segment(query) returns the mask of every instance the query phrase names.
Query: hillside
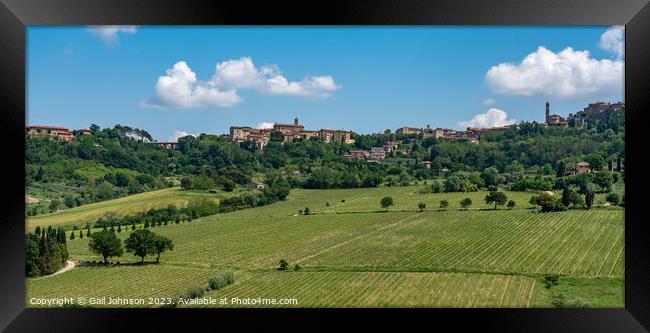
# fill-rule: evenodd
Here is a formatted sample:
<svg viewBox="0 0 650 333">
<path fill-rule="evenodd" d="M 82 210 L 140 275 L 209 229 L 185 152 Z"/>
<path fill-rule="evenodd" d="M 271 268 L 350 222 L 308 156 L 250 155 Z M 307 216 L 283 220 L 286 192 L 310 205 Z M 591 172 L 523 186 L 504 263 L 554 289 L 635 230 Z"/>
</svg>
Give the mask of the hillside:
<svg viewBox="0 0 650 333">
<path fill-rule="evenodd" d="M 229 268 L 235 269 L 237 278 L 234 285 L 207 294 L 213 297 L 250 297 L 297 298 L 300 306 L 425 306 L 548 307 L 560 297 L 596 306 L 623 307 L 624 235 L 623 210 L 619 208 L 543 213 L 528 208 L 527 195 L 522 193 L 507 193 L 518 202 L 518 208 L 492 210 L 480 200 L 487 192 L 466 193 L 476 204 L 467 211 L 457 209 L 457 194 L 419 193 L 423 187 L 411 186 L 374 189 L 337 190 L 293 190 L 287 200 L 266 206 L 206 217 L 191 222 L 157 227 L 150 230 L 175 240 L 175 251 L 164 253 L 159 265 L 102 267 L 80 266 L 69 272 L 45 279 L 27 279 L 27 296 L 52 297 L 73 296 L 174 297 L 187 288 L 207 283 L 207 278 Z M 67 241 L 71 259 L 81 261 L 100 259 L 88 251 L 88 238 Z M 550 289 L 544 288 L 542 276 L 548 273 L 560 274 L 560 284 Z M 393 195 L 396 204 L 385 213 L 378 207 L 379 197 Z M 275 271 L 280 258 L 301 266 L 299 271 Z M 449 200 L 451 208 L 439 210 L 436 203 L 443 198 Z M 308 206 L 314 210 L 314 215 L 297 215 L 297 210 Z M 131 254 L 116 259 L 123 264 L 138 261 Z M 419 201 L 427 203 L 427 209 L 420 213 L 415 205 Z M 135 283 L 142 274 L 148 276 L 146 284 Z M 129 231 L 117 234 L 124 240 Z"/>
<path fill-rule="evenodd" d="M 179 206 L 185 206 L 190 200 L 198 198 L 213 198 L 216 200 L 236 194 L 238 192 L 224 192 L 210 193 L 207 191 L 190 191 L 182 190 L 178 187 L 164 189 L 136 194 L 116 199 L 85 205 L 53 213 L 32 217 L 28 217 L 26 221 L 26 230 L 30 231 L 38 226 L 45 227 L 49 226 L 56 227 L 71 227 L 76 225 L 80 228 L 84 227 L 87 222 L 92 222 L 110 211 L 119 215 L 126 215 L 138 212 L 146 211 L 152 208 L 162 208 L 171 204 Z"/>
</svg>

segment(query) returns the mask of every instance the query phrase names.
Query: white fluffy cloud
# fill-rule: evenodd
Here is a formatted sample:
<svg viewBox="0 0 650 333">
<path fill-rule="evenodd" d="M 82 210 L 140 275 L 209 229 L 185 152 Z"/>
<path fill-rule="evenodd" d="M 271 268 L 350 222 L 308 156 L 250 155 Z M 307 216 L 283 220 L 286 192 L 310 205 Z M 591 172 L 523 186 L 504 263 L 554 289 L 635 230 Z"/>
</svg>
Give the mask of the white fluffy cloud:
<svg viewBox="0 0 650 333">
<path fill-rule="evenodd" d="M 278 95 L 289 95 L 309 97 L 327 97 L 333 92 L 342 88 L 335 83 L 331 76 L 317 76 L 307 77 L 300 81 L 290 81 L 282 75 L 278 67 L 274 65 L 266 66 L 257 68 L 250 57 L 243 57 L 239 59 L 224 61 L 216 65 L 216 69 L 212 79 L 213 83 L 218 86 L 237 88 L 253 88 L 265 94 Z"/>
<path fill-rule="evenodd" d="M 172 135 L 169 137 L 168 142 L 177 142 L 179 138 L 184 137 L 190 135 L 196 137 L 196 135 L 185 131 L 180 131 L 176 130 L 178 131 L 174 131 Z"/>
<path fill-rule="evenodd" d="M 516 119 L 508 119 L 508 115 L 505 111 L 498 109 L 494 108 L 490 108 L 484 113 L 476 114 L 471 120 L 467 121 L 462 121 L 457 123 L 458 128 L 476 127 L 481 128 L 495 127 L 499 127 L 509 125 L 516 123 Z"/>
<path fill-rule="evenodd" d="M 267 95 L 289 95 L 307 97 L 329 97 L 331 93 L 341 88 L 331 76 L 315 76 L 307 77 L 300 81 L 290 81 L 282 75 L 278 67 L 274 65 L 259 67 L 255 66 L 251 58 L 247 57 L 224 61 L 216 64 L 215 71 L 210 80 L 204 81 L 197 80 L 196 75 L 184 61 L 180 61 L 174 65 L 172 69 L 168 69 L 166 75 L 160 77 L 156 85 L 156 96 L 140 104 L 145 107 L 180 107 L 184 108 L 213 106 L 220 107 L 228 107 L 239 103 L 244 100 L 238 95 L 238 89 L 251 89 Z"/>
<path fill-rule="evenodd" d="M 94 36 L 98 38 L 108 45 L 115 45 L 118 41 L 118 33 L 127 33 L 132 34 L 137 31 L 137 26 L 117 25 L 105 25 L 101 26 L 90 26 L 86 29 Z"/>
<path fill-rule="evenodd" d="M 615 55 L 619 58 L 624 58 L 624 26 L 613 26 L 601 35 L 599 45 L 600 48 Z"/>
<path fill-rule="evenodd" d="M 588 51 L 574 51 L 570 46 L 557 53 L 540 46 L 536 51 L 528 55 L 518 64 L 504 63 L 491 67 L 486 74 L 485 79 L 486 83 L 493 92 L 499 94 L 531 96 L 536 95 L 544 95 L 559 98 L 565 98 L 614 92 L 618 93 L 622 91 L 624 66 L 623 61 L 606 59 L 598 60 L 591 58 Z"/>
<path fill-rule="evenodd" d="M 235 89 L 221 90 L 211 82 L 199 81 L 194 73 L 184 61 L 179 61 L 170 69 L 166 70 L 166 75 L 160 76 L 156 85 L 156 95 L 147 101 L 141 104 L 146 107 L 178 107 L 185 108 L 214 106 L 219 107 L 229 107 L 241 102 L 241 98 L 237 94 Z"/>
<path fill-rule="evenodd" d="M 259 122 L 256 128 L 261 129 L 269 129 L 273 128 L 274 124 L 275 123 L 269 122 L 261 122 L 260 124 Z"/>
<path fill-rule="evenodd" d="M 317 76 L 305 78 L 301 81 L 288 81 L 283 75 L 276 75 L 266 80 L 266 88 L 270 94 L 282 94 L 309 97 L 329 97 L 332 92 L 341 88 L 336 84 L 331 76 Z"/>
</svg>

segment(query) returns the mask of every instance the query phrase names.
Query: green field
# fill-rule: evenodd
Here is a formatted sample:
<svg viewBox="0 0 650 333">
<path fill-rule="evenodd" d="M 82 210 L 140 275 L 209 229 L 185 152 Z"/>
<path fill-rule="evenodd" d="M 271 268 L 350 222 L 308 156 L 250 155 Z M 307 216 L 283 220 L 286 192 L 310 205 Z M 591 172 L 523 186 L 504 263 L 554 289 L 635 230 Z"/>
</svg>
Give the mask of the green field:
<svg viewBox="0 0 650 333">
<path fill-rule="evenodd" d="M 179 206 L 185 205 L 192 199 L 205 197 L 217 200 L 228 195 L 232 195 L 224 192 L 214 193 L 210 193 L 206 191 L 185 191 L 180 189 L 180 187 L 174 187 L 165 189 L 147 192 L 96 203 L 89 204 L 48 214 L 40 215 L 28 218 L 26 224 L 27 230 L 32 230 L 38 226 L 44 227 L 49 226 L 60 227 L 77 225 L 79 227 L 84 227 L 87 222 L 93 222 L 106 213 L 113 212 L 119 215 L 127 215 L 137 212 L 146 211 L 152 208 L 161 208 L 171 204 Z"/>
<path fill-rule="evenodd" d="M 227 269 L 236 270 L 236 283 L 219 290 L 206 293 L 210 297 L 295 298 L 303 307 L 548 307 L 559 294 L 570 300 L 578 298 L 592 306 L 623 307 L 624 243 L 624 210 L 615 208 L 539 213 L 527 204 L 531 194 L 507 192 L 508 198 L 517 201 L 517 208 L 492 210 L 482 202 L 486 192 L 422 194 L 423 186 L 341 190 L 292 190 L 287 200 L 272 205 L 201 218 L 192 222 L 156 227 L 151 230 L 171 238 L 175 244 L 174 251 L 163 254 L 159 265 L 125 265 L 139 260 L 128 253 L 118 259 L 123 265 L 114 267 L 96 267 L 82 266 L 60 275 L 27 280 L 27 297 L 102 297 L 175 297 L 183 290 L 196 285 L 206 286 L 208 277 Z M 88 261 L 101 259 L 88 251 L 88 238 L 67 241 L 72 260 Z M 303 267 L 298 271 L 281 272 L 274 270 L 281 258 Z M 550 289 L 543 287 L 542 276 L 547 273 L 560 274 L 560 284 Z M 386 213 L 378 206 L 379 198 L 389 194 L 396 200 Z M 468 211 L 460 210 L 458 202 L 465 197 L 470 197 L 474 203 Z M 451 203 L 448 209 L 438 210 L 438 202 L 444 198 Z M 298 209 L 309 207 L 314 215 L 298 215 Z M 417 212 L 417 202 L 428 204 L 423 212 Z M 118 235 L 124 239 L 129 233 L 124 231 Z"/>
</svg>

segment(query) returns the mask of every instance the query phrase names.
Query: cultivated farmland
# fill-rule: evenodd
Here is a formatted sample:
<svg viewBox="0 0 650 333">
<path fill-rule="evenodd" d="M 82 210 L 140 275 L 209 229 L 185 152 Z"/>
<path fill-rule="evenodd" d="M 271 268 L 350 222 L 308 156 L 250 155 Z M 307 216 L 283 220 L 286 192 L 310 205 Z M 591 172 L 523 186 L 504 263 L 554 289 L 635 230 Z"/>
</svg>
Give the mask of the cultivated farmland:
<svg viewBox="0 0 650 333">
<path fill-rule="evenodd" d="M 623 209 L 572 210 L 565 212 L 541 213 L 529 208 L 530 194 L 509 192 L 507 196 L 517 202 L 517 208 L 492 210 L 483 201 L 486 192 L 425 194 L 420 186 L 344 190 L 292 190 L 287 200 L 261 207 L 205 217 L 192 222 L 156 227 L 151 230 L 174 240 L 175 251 L 164 253 L 159 265 L 104 267 L 79 267 L 70 272 L 51 277 L 28 280 L 27 297 L 86 295 L 133 297 L 149 296 L 172 297 L 190 286 L 207 284 L 207 278 L 226 269 L 234 269 L 238 280 L 232 285 L 206 295 L 213 297 L 297 298 L 297 306 L 314 307 L 412 306 L 477 307 L 548 307 L 560 291 L 569 299 L 578 297 L 593 306 L 621 306 L 624 269 Z M 73 260 L 100 260 L 88 251 L 88 239 L 68 240 L 68 249 Z M 560 274 L 560 284 L 550 290 L 543 287 L 542 276 L 549 273 Z M 299 271 L 282 272 L 275 270 L 280 259 L 302 266 Z M 378 205 L 380 197 L 391 195 L 396 203 L 385 213 Z M 460 199 L 470 197 L 474 204 L 466 211 L 459 208 Z M 131 254 L 115 259 L 124 264 L 137 261 Z M 146 277 L 139 288 L 133 281 L 138 273 Z M 315 215 L 299 215 L 297 210 L 309 207 Z M 438 201 L 449 200 L 450 208 L 438 209 Z M 417 210 L 417 202 L 424 202 L 428 207 L 422 212 Z M 118 237 L 125 238 L 129 232 L 123 230 Z"/>
<path fill-rule="evenodd" d="M 38 226 L 45 227 L 49 226 L 60 227 L 77 225 L 79 227 L 84 227 L 87 222 L 93 222 L 106 213 L 113 212 L 119 215 L 126 215 L 138 212 L 146 211 L 152 208 L 161 208 L 171 204 L 182 206 L 186 205 L 190 200 L 199 198 L 208 197 L 216 200 L 231 195 L 230 193 L 220 192 L 216 194 L 205 191 L 183 191 L 178 187 L 152 191 L 86 205 L 64 210 L 54 213 L 46 214 L 28 218 L 26 225 L 27 230 L 32 230 Z"/>
</svg>

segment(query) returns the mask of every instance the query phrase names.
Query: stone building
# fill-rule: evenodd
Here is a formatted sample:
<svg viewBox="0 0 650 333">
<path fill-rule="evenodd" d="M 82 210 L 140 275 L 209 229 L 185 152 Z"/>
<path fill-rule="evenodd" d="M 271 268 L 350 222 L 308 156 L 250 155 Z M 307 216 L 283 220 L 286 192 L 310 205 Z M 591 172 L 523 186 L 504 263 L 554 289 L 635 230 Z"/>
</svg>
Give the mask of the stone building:
<svg viewBox="0 0 650 333">
<path fill-rule="evenodd" d="M 47 136 L 51 138 L 59 141 L 63 141 L 67 142 L 72 141 L 73 135 L 69 128 L 62 127 L 58 126 L 38 125 L 31 126 L 25 126 L 26 131 L 27 135 L 36 136 Z"/>
</svg>

